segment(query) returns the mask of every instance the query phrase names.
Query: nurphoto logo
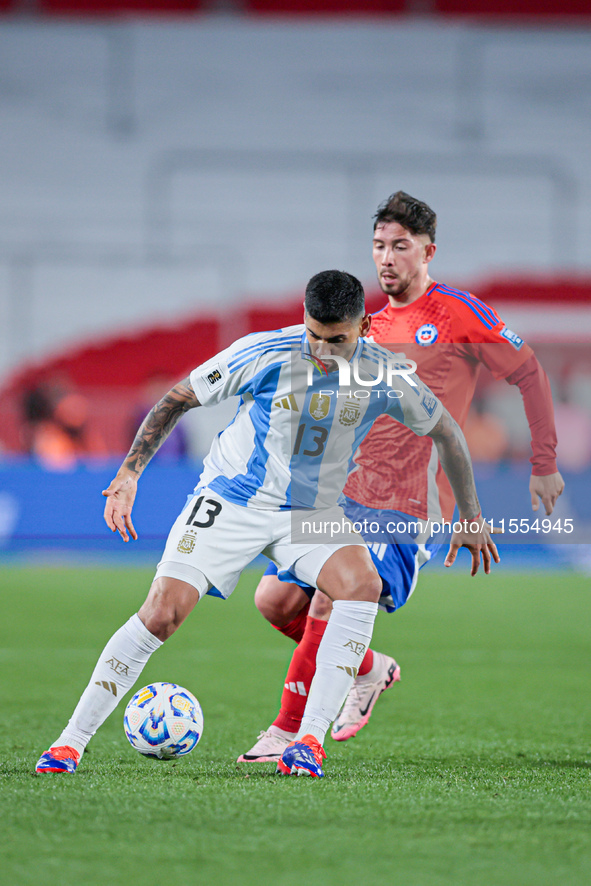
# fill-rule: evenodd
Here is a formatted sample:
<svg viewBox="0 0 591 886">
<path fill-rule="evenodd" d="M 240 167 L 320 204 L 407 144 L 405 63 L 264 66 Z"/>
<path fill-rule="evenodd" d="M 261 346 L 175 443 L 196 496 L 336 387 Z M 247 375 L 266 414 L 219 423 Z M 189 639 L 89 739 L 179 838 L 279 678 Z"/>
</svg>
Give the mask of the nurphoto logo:
<svg viewBox="0 0 591 886">
<path fill-rule="evenodd" d="M 417 363 L 410 359 L 401 360 L 388 356 L 377 361 L 377 376 L 368 376 L 367 370 L 360 372 L 359 361 L 355 359 L 351 361 L 336 355 L 331 355 L 329 359 L 338 366 L 339 386 L 349 386 L 352 381 L 351 375 L 354 382 L 362 387 L 373 387 L 380 384 L 384 381 L 388 387 L 392 387 L 396 377 L 404 377 L 410 386 L 418 387 L 417 383 L 412 376 L 417 370 Z M 307 382 L 310 387 L 313 383 L 315 369 L 328 376 L 329 372 L 324 362 L 320 358 L 304 354 L 304 358 L 308 361 L 307 372 Z"/>
</svg>

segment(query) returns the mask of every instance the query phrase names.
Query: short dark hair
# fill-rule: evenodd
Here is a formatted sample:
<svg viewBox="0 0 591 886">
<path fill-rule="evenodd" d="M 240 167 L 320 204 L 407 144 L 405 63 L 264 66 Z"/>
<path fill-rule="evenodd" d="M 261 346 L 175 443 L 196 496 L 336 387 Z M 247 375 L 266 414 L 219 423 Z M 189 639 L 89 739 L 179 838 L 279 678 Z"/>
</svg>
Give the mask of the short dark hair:
<svg viewBox="0 0 591 886">
<path fill-rule="evenodd" d="M 305 296 L 305 310 L 316 321 L 325 324 L 356 320 L 365 314 L 365 299 L 363 287 L 359 280 L 349 273 L 336 270 L 327 270 L 314 275 L 307 284 Z"/>
<path fill-rule="evenodd" d="M 379 206 L 374 218 L 374 232 L 378 225 L 396 222 L 415 235 L 426 234 L 430 237 L 431 242 L 435 242 L 437 218 L 436 213 L 425 203 L 416 199 L 402 191 L 397 191 Z"/>
</svg>

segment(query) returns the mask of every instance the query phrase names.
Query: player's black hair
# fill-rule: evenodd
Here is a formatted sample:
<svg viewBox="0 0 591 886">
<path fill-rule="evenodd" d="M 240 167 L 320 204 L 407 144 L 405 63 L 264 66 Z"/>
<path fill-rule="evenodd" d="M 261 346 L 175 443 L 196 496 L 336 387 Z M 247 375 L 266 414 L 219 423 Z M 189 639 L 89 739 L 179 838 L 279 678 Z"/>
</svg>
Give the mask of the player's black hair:
<svg viewBox="0 0 591 886">
<path fill-rule="evenodd" d="M 337 323 L 357 320 L 365 314 L 365 300 L 363 287 L 359 280 L 349 273 L 336 270 L 327 270 L 314 275 L 307 284 L 305 296 L 305 310 L 316 321 L 324 324 Z"/>
<path fill-rule="evenodd" d="M 415 235 L 426 234 L 430 237 L 431 242 L 435 242 L 437 218 L 436 213 L 425 203 L 416 199 L 402 191 L 397 191 L 379 206 L 374 218 L 374 232 L 378 225 L 396 222 Z"/>
</svg>

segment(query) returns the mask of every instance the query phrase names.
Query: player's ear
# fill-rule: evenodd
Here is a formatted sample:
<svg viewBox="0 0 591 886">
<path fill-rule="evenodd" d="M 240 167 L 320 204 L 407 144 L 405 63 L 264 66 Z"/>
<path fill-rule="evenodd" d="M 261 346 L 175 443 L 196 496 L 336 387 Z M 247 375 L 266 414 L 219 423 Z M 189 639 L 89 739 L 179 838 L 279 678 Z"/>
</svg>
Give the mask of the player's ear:
<svg viewBox="0 0 591 886">
<path fill-rule="evenodd" d="M 369 333 L 371 326 L 372 319 L 371 315 L 365 315 L 362 319 L 360 325 L 359 337 L 366 337 Z"/>
<path fill-rule="evenodd" d="M 307 314 L 305 302 L 303 304 L 304 312 L 303 319 L 305 325 L 307 318 Z"/>
<path fill-rule="evenodd" d="M 426 244 L 425 249 L 424 257 L 427 264 L 434 258 L 436 251 L 437 247 L 435 243 L 430 242 Z"/>
</svg>

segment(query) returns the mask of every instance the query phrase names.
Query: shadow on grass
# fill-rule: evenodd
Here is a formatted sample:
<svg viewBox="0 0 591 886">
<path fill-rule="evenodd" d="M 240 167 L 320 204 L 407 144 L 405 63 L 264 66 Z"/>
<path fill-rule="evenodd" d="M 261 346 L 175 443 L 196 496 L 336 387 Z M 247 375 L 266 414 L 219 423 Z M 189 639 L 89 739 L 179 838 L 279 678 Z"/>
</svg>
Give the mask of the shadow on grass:
<svg viewBox="0 0 591 886">
<path fill-rule="evenodd" d="M 543 759 L 531 757 L 524 755 L 517 755 L 519 759 L 528 767 L 539 769 L 544 768 L 549 768 L 557 770 L 563 769 L 567 770 L 572 769 L 591 769 L 591 760 L 573 759 Z"/>
</svg>

